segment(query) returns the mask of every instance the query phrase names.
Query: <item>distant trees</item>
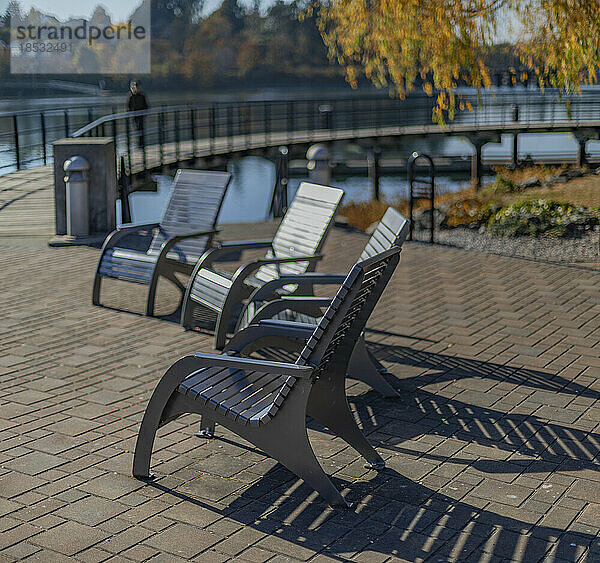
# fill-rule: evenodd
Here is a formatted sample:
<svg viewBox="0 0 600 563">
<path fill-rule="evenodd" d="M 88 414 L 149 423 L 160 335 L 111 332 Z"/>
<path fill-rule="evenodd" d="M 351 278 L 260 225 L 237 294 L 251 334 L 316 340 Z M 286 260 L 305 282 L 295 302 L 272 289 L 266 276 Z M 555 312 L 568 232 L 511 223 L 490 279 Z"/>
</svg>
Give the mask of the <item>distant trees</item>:
<svg viewBox="0 0 600 563">
<path fill-rule="evenodd" d="M 329 60 L 327 50 L 321 38 L 314 19 L 299 19 L 310 0 L 277 1 L 266 6 L 259 0 L 243 4 L 238 0 L 223 0 L 219 8 L 207 16 L 202 16 L 206 0 L 143 0 L 151 5 L 152 76 L 144 80 L 147 87 L 157 84 L 168 87 L 208 87 L 232 84 L 273 84 L 280 80 L 299 81 L 326 79 L 343 82 L 343 68 Z M 10 43 L 10 14 L 20 15 L 21 9 L 18 0 L 11 0 L 6 12 L 0 15 L 0 40 Z M 9 66 L 2 64 L 3 56 L 8 61 L 8 52 L 0 53 L 0 73 L 7 75 Z M 119 52 L 115 59 L 115 65 L 124 65 L 127 54 Z M 113 77 L 108 82 L 115 84 L 125 83 L 126 78 Z M 97 56 L 104 56 L 98 51 Z"/>
<path fill-rule="evenodd" d="M 286 77 L 290 79 L 315 79 L 324 78 L 338 80 L 343 76 L 342 68 L 328 59 L 327 50 L 321 38 L 314 19 L 300 19 L 306 8 L 306 2 L 302 0 L 287 2 L 277 0 L 263 12 L 260 0 L 255 1 L 248 10 L 236 0 L 224 0 L 220 7 L 208 16 L 188 25 L 179 68 L 184 79 L 205 86 L 215 85 L 240 80 L 273 82 L 274 77 Z M 153 56 L 153 75 L 158 72 L 162 57 L 169 56 L 168 50 L 160 54 L 160 60 Z"/>
<path fill-rule="evenodd" d="M 494 68 L 504 71 L 513 66 L 510 80 L 521 78 L 517 73 L 524 72 L 543 87 L 549 85 L 569 91 L 577 91 L 582 83 L 594 83 L 600 74 L 600 0 L 276 0 L 268 4 L 257 0 L 243 4 L 238 0 L 223 0 L 219 8 L 208 16 L 202 15 L 206 0 L 143 0 L 151 5 L 152 74 L 145 85 L 203 87 L 246 84 L 272 84 L 277 81 L 340 80 L 344 75 L 352 85 L 365 77 L 378 86 L 388 87 L 400 97 L 421 86 L 428 94 L 437 96 L 436 118 L 451 118 L 461 103 L 455 93 L 458 86 L 490 87 Z M 11 0 L 5 13 L 0 15 L 0 39 L 8 44 L 10 17 L 20 17 L 21 9 L 18 0 Z M 6 48 L 0 55 L 0 73 L 6 74 L 8 54 Z"/>
</svg>

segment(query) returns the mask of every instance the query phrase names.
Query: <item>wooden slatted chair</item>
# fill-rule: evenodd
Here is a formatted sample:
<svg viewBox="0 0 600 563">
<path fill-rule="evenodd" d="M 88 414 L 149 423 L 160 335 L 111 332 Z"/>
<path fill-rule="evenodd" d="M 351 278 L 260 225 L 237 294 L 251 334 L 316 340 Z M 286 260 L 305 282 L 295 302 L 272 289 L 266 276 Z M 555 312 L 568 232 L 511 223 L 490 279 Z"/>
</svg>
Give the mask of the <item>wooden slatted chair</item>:
<svg viewBox="0 0 600 563">
<path fill-rule="evenodd" d="M 183 304 L 181 323 L 186 330 L 198 326 L 196 312 L 211 312 L 217 316 L 215 330 L 215 347 L 220 350 L 225 344 L 227 332 L 233 327 L 243 303 L 256 288 L 287 274 L 297 274 L 314 271 L 318 260 L 322 258 L 320 252 L 343 197 L 343 190 L 302 182 L 275 235 L 272 240 L 223 242 L 219 247 L 207 251 L 197 264 L 190 278 Z M 213 261 L 222 254 L 260 248 L 268 249 L 265 257 L 240 266 L 234 274 L 213 269 Z M 296 289 L 293 285 L 279 286 L 277 292 L 291 295 Z"/>
<path fill-rule="evenodd" d="M 303 275 L 283 276 L 256 290 L 246 304 L 236 327 L 236 333 L 250 325 L 268 319 L 282 320 L 282 333 L 292 327 L 291 322 L 304 324 L 306 339 L 311 335 L 314 328 L 319 322 L 324 308 L 329 307 L 330 299 L 311 296 L 285 296 L 265 302 L 265 298 L 275 293 L 280 286 L 294 283 L 301 289 L 310 288 L 309 294 L 315 285 L 340 284 L 346 277 L 342 275 L 316 273 L 309 273 Z M 366 383 L 385 397 L 399 396 L 397 392 L 384 378 L 385 369 L 368 350 L 363 333 L 358 340 L 349 365 L 348 376 Z M 409 232 L 409 222 L 397 211 L 390 207 L 386 212 L 368 241 L 358 261 L 362 261 L 394 246 L 401 247 Z M 235 337 L 225 346 L 224 350 L 244 355 L 248 353 L 240 345 L 240 340 Z M 299 351 L 303 343 L 293 336 L 284 343 L 289 352 Z M 295 326 L 291 332 L 295 335 L 302 327 Z M 244 336 L 241 341 L 246 341 Z"/>
<path fill-rule="evenodd" d="M 216 230 L 216 221 L 232 176 L 228 173 L 221 172 L 190 170 L 177 170 L 169 201 L 161 221 L 157 223 L 120 227 L 108 236 L 103 245 L 94 280 L 92 301 L 94 305 L 100 305 L 100 290 L 102 278 L 111 278 L 149 286 L 147 299 L 146 314 L 153 315 L 156 291 L 159 277 L 163 276 L 177 286 L 183 294 L 186 288 L 176 276 L 177 272 L 189 275 L 200 257 L 210 246 Z M 154 233 L 148 246 L 149 237 L 145 237 L 145 248 L 139 249 L 140 244 L 133 245 L 132 241 L 143 237 L 149 231 Z"/>
<path fill-rule="evenodd" d="M 330 504 L 336 506 L 349 506 L 320 465 L 309 442 L 306 427 L 306 415 L 310 416 L 344 440 L 364 457 L 368 468 L 383 469 L 385 462 L 363 435 L 350 410 L 345 396 L 345 376 L 350 355 L 368 319 L 399 261 L 400 247 L 394 247 L 354 266 L 340 287 L 319 323 L 294 363 L 267 361 L 226 355 L 198 354 L 185 357 L 172 365 L 159 382 L 146 408 L 138 435 L 133 462 L 133 475 L 140 479 L 151 479 L 150 464 L 153 445 L 158 428 L 186 413 L 197 413 L 212 424 L 221 424 L 281 463 L 311 486 Z M 280 327 L 252 325 L 245 332 L 259 332 L 264 345 L 278 345 Z M 257 341 L 256 335 L 249 335 L 253 343 Z"/>
</svg>

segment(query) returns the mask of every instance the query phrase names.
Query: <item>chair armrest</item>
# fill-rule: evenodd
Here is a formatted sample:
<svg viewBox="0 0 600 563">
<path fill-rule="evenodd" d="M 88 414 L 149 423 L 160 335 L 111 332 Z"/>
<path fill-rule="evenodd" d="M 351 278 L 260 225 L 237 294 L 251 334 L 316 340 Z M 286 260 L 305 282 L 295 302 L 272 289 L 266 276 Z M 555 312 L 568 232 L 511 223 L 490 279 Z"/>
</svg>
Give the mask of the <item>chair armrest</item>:
<svg viewBox="0 0 600 563">
<path fill-rule="evenodd" d="M 304 296 L 291 295 L 289 296 L 285 296 L 283 297 L 268 303 L 272 303 L 276 301 L 280 301 L 288 305 L 293 306 L 297 303 L 300 307 L 303 304 L 307 304 L 314 305 L 320 307 L 327 307 L 331 304 L 332 298 L 328 297 Z"/>
<path fill-rule="evenodd" d="M 212 229 L 210 230 L 200 231 L 192 233 L 188 233 L 174 236 L 165 241 L 161 247 L 160 256 L 161 257 L 167 253 L 178 243 L 186 239 L 200 237 L 204 236 L 213 235 L 221 231 L 218 229 Z"/>
<path fill-rule="evenodd" d="M 102 247 L 102 255 L 104 251 L 116 245 L 117 242 L 123 238 L 132 234 L 146 230 L 150 230 L 160 227 L 159 223 L 151 223 L 147 224 L 131 225 L 119 227 L 108 235 L 105 240 Z"/>
<path fill-rule="evenodd" d="M 348 275 L 340 274 L 306 273 L 304 274 L 292 275 L 286 274 L 281 276 L 277 279 L 268 282 L 256 289 L 249 299 L 249 301 L 264 301 L 269 297 L 274 294 L 276 290 L 290 284 L 298 285 L 302 287 L 318 285 L 341 285 L 345 280 Z"/>
<path fill-rule="evenodd" d="M 314 314 L 315 308 L 321 308 L 328 307 L 331 303 L 331 298 L 325 297 L 303 296 L 286 296 L 266 302 L 257 309 L 252 319 L 249 320 L 249 324 L 255 324 L 266 319 L 270 319 L 279 313 L 288 310 L 309 315 Z"/>
<path fill-rule="evenodd" d="M 271 248 L 272 246 L 273 239 L 263 239 L 261 240 L 237 241 L 225 241 L 219 243 L 219 247 L 228 250 L 226 251 L 237 250 L 245 250 L 267 248 Z"/>
<path fill-rule="evenodd" d="M 273 328 L 283 331 L 300 331 L 313 333 L 316 327 L 310 324 L 300 322 L 275 319 L 266 319 L 259 322 L 258 326 L 262 327 Z"/>
<path fill-rule="evenodd" d="M 286 375 L 302 378 L 310 378 L 314 369 L 312 366 L 307 366 L 247 358 L 243 357 L 231 356 L 224 354 L 213 354 L 197 353 L 193 356 L 200 360 L 200 365 L 208 367 L 219 367 L 237 369 L 246 369 L 254 371 L 261 371 Z"/>
<path fill-rule="evenodd" d="M 314 332 L 315 327 L 298 323 L 288 323 L 287 325 L 263 323 L 253 324 L 237 332 L 229 341 L 223 349 L 224 353 L 232 353 L 241 354 L 247 346 L 258 340 L 265 338 L 273 338 L 278 339 L 283 338 L 306 341 Z"/>
<path fill-rule="evenodd" d="M 214 262 L 221 256 L 238 250 L 240 251 L 264 248 L 272 248 L 272 239 L 266 240 L 242 241 L 231 241 L 219 242 L 218 246 L 216 246 L 206 251 L 200 259 L 198 263 L 198 269 L 203 268 L 210 268 Z"/>
<path fill-rule="evenodd" d="M 302 262 L 315 263 L 323 258 L 323 254 L 314 254 L 316 255 L 304 256 L 298 256 L 283 258 L 260 258 L 252 261 L 238 268 L 233 277 L 234 284 L 239 279 L 244 279 L 265 265 L 275 265 L 287 263 Z"/>
</svg>

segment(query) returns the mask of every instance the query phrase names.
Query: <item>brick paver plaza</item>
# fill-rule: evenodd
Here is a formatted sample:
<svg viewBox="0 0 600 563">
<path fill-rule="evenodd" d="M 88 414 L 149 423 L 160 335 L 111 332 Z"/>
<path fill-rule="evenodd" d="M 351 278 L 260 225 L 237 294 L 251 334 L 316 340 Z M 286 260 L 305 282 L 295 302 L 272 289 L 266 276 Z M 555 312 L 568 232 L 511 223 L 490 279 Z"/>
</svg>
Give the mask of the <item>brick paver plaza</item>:
<svg viewBox="0 0 600 563">
<path fill-rule="evenodd" d="M 348 399 L 364 431 L 389 465 L 382 473 L 364 470 L 360 456 L 325 430 L 312 425 L 310 436 L 320 461 L 354 505 L 353 510 L 331 509 L 288 471 L 221 428 L 212 442 L 194 437 L 198 420 L 188 415 L 160 430 L 152 463 L 159 478 L 149 486 L 130 477 L 132 453 L 143 409 L 157 380 L 173 361 L 193 351 L 211 351 L 210 334 L 183 332 L 173 319 L 142 317 L 145 290 L 132 284 L 106 283 L 102 300 L 115 308 L 91 307 L 91 283 L 99 251 L 91 248 L 47 248 L 46 238 L 0 238 L 0 375 L 0 560 L 52 561 L 226 561 L 347 560 L 366 561 L 600 561 L 600 401 L 600 272 L 407 242 L 400 266 L 370 322 L 367 337 L 403 398 L 388 401 L 361 384 L 349 381 Z M 345 271 L 357 257 L 366 237 L 334 228 L 326 247 L 322 271 Z M 159 287 L 158 311 L 167 314 L 177 306 L 176 294 L 165 283 Z"/>
</svg>

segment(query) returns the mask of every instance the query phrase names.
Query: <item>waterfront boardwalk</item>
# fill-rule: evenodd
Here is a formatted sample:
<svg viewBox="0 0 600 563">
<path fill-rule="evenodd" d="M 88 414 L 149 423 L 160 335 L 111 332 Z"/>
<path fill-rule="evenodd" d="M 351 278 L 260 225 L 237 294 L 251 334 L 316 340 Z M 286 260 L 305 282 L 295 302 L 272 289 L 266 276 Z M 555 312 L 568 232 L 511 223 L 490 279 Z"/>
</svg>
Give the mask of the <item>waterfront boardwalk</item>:
<svg viewBox="0 0 600 563">
<path fill-rule="evenodd" d="M 171 314 L 179 300 L 167 283 L 159 285 L 157 318 L 143 317 L 144 292 L 134 285 L 107 281 L 102 299 L 111 309 L 91 306 L 91 284 L 99 250 L 86 247 L 48 248 L 47 237 L 0 236 L 0 561 L 297 561 L 554 561 L 600 561 L 600 322 L 600 272 L 407 242 L 400 265 L 370 322 L 367 338 L 402 398 L 388 401 L 359 383 L 349 382 L 349 402 L 361 426 L 389 465 L 382 473 L 365 470 L 358 455 L 323 429 L 311 424 L 310 436 L 320 461 L 355 508 L 333 510 L 282 467 L 220 427 L 213 442 L 196 438 L 197 419 L 189 415 L 160 430 L 153 459 L 157 480 L 149 485 L 130 478 L 132 454 L 141 416 L 155 383 L 173 361 L 194 351 L 210 351 L 212 335 L 182 331 Z M 346 271 L 366 241 L 365 235 L 334 228 L 324 250 L 326 257 L 318 270 Z M 262 238 L 272 225 L 245 226 L 244 234 Z M 224 237 L 238 237 L 242 229 L 226 227 Z"/>
<path fill-rule="evenodd" d="M 55 232 L 54 197 L 54 182 L 52 164 L 18 171 L 0 176 L 0 236 L 52 236 Z"/>
</svg>

